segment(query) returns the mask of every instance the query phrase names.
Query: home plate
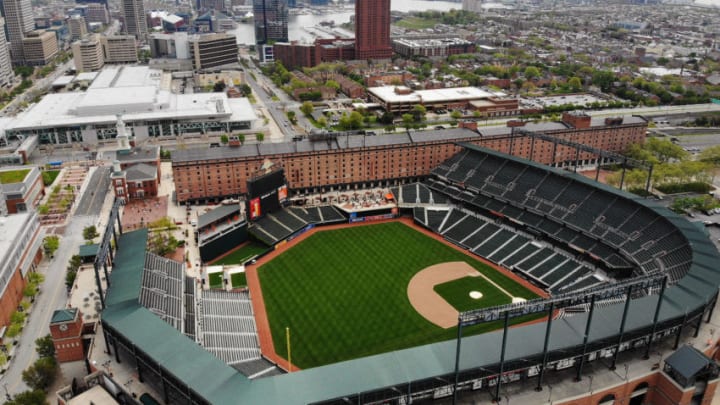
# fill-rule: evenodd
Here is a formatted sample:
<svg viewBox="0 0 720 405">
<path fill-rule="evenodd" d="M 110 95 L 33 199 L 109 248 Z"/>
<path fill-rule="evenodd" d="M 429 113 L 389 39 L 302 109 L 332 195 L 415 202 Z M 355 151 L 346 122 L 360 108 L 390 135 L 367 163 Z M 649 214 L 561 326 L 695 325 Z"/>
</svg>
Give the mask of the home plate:
<svg viewBox="0 0 720 405">
<path fill-rule="evenodd" d="M 482 298 L 483 294 L 481 292 L 477 291 L 471 291 L 469 294 L 470 298 L 474 299 L 478 299 Z"/>
<path fill-rule="evenodd" d="M 514 297 L 513 296 L 512 301 L 513 304 L 518 303 L 522 303 L 528 301 L 524 298 L 520 297 Z"/>
</svg>

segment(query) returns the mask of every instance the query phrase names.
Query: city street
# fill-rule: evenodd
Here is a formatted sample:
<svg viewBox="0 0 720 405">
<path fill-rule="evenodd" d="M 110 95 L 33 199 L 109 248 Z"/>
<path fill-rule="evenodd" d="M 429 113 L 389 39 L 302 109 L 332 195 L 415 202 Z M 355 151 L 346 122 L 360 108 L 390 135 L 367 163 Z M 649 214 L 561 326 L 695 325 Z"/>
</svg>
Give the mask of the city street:
<svg viewBox="0 0 720 405">
<path fill-rule="evenodd" d="M 29 389 L 22 380 L 22 371 L 29 367 L 37 358 L 34 341 L 38 338 L 44 336 L 49 333 L 49 323 L 54 310 L 67 307 L 68 298 L 65 282 L 66 267 L 70 260 L 71 256 L 78 253 L 79 247 L 85 243 L 82 232 L 85 227 L 98 224 L 101 220 L 100 214 L 104 207 L 111 203 L 113 197 L 108 191 L 110 167 L 99 167 L 93 174 L 82 191 L 75 211 L 75 215 L 70 218 L 63 234 L 60 238 L 60 245 L 53 258 L 46 257 L 41 263 L 39 270 L 45 277 L 45 281 L 40 285 L 41 293 L 37 295 L 35 302 L 31 308 L 27 323 L 20 337 L 20 343 L 16 348 L 7 371 L 0 380 L 12 395 Z M 98 232 L 102 234 L 102 228 L 98 228 Z"/>
<path fill-rule="evenodd" d="M 67 295 L 65 284 L 65 269 L 72 255 L 77 253 L 80 245 L 84 244 L 82 233 L 83 228 L 97 223 L 98 215 L 73 217 L 60 240 L 60 246 L 52 259 L 46 258 L 41 264 L 39 271 L 46 276 L 41 286 L 41 293 L 37 296 L 30 313 L 29 320 L 20 337 L 21 343 L 17 346 L 9 368 L 0 380 L 7 388 L 10 394 L 14 395 L 28 389 L 22 380 L 22 371 L 31 365 L 37 358 L 34 341 L 38 338 L 44 336 L 49 333 L 49 323 L 54 310 L 66 307 Z"/>
</svg>

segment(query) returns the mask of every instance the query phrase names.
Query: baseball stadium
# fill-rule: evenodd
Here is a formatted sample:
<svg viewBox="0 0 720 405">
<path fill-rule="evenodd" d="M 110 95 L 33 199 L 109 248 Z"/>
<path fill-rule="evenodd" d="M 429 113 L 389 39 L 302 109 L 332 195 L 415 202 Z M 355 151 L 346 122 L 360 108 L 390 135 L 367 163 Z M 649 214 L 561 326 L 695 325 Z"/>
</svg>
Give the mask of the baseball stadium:
<svg viewBox="0 0 720 405">
<path fill-rule="evenodd" d="M 626 351 L 650 354 L 653 347 L 694 331 L 711 318 L 720 283 L 719 254 L 705 230 L 650 200 L 602 184 L 578 174 L 467 143 L 459 143 L 460 151 L 417 181 L 389 180 L 383 190 L 348 189 L 332 203 L 293 204 L 280 170 L 248 186 L 247 221 L 241 215 L 242 230 L 222 231 L 252 247 L 233 271 L 211 262 L 200 279 L 186 276 L 184 265 L 146 252 L 147 229 L 115 234 L 114 226 L 107 229 L 96 264 L 96 271 L 111 254 L 113 265 L 101 315 L 105 345 L 118 362 L 125 362 L 168 403 L 199 404 L 409 404 L 474 393 L 487 400 L 501 401 L 501 386 L 523 384 L 540 389 L 548 375 L 572 369 L 577 380 L 599 363 L 613 367 Z M 223 215 L 237 217 L 235 209 L 221 208 L 208 219 L 201 218 L 200 245 L 217 255 Z M 717 368 L 702 378 L 717 379 Z M 116 252 L 109 247 L 116 236 Z"/>
</svg>

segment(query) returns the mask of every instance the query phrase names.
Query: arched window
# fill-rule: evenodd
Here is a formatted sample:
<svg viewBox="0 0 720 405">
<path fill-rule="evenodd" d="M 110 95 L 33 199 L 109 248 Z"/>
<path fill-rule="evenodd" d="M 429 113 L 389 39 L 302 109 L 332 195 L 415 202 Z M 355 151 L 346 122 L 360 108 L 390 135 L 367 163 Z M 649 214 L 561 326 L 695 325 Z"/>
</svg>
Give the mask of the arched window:
<svg viewBox="0 0 720 405">
<path fill-rule="evenodd" d="M 598 405 L 613 405 L 615 402 L 615 395 L 613 394 L 606 394 L 598 403 Z"/>
</svg>

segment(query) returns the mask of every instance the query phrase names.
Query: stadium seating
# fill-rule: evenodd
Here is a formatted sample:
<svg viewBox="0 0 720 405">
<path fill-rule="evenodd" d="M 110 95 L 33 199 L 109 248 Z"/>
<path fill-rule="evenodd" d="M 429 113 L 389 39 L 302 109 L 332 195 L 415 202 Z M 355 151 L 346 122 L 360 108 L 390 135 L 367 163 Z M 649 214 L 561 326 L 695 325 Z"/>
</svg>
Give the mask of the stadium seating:
<svg viewBox="0 0 720 405">
<path fill-rule="evenodd" d="M 447 239 L 457 242 L 461 242 L 485 224 L 485 221 L 479 219 L 473 216 L 468 215 L 461 220 L 444 234 Z"/>
<path fill-rule="evenodd" d="M 541 248 L 532 243 L 529 243 L 524 246 L 513 254 L 509 256 L 500 263 L 509 268 L 513 268 L 516 264 L 523 260 L 532 255 L 541 249 Z"/>
<path fill-rule="evenodd" d="M 183 312 L 184 267 L 183 263 L 177 262 L 148 252 L 145 257 L 145 261 L 141 284 L 141 288 L 139 300 L 141 304 L 157 315 L 166 322 L 180 331 L 184 332 L 182 325 L 184 319 Z"/>
<path fill-rule="evenodd" d="M 477 254 L 483 257 L 487 257 L 493 253 L 497 250 L 514 236 L 514 233 L 506 229 L 502 229 L 494 234 L 488 239 L 483 243 L 473 248 L 472 251 Z"/>
<path fill-rule="evenodd" d="M 194 341 L 196 337 L 196 316 L 195 309 L 196 305 L 195 294 L 195 279 L 191 277 L 185 277 L 184 284 L 184 329 L 183 333 Z"/>
<path fill-rule="evenodd" d="M 515 233 L 514 237 L 509 240 L 501 247 L 486 257 L 491 260 L 498 263 L 516 251 L 530 241 L 523 236 Z"/>
<path fill-rule="evenodd" d="M 467 148 L 432 170 L 432 177 L 425 182 L 430 190 L 467 203 L 464 207 L 475 207 L 479 214 L 489 215 L 488 210 L 501 213 L 552 239 L 560 247 L 576 254 L 586 252 L 612 269 L 634 269 L 635 274 L 645 274 L 659 271 L 667 271 L 672 280 L 679 280 L 689 268 L 691 253 L 688 242 L 669 221 L 652 210 L 635 203 L 629 198 L 591 186 L 583 179 L 498 155 L 494 152 Z M 599 285 L 605 281 L 591 275 L 596 271 L 586 265 L 545 248 L 541 248 L 515 232 L 490 222 L 477 227 L 465 218 L 467 214 L 451 210 L 449 214 L 423 212 L 422 223 L 476 253 L 493 261 L 522 272 L 548 286 L 554 292 Z M 471 213 L 468 218 L 477 217 Z"/>
<path fill-rule="evenodd" d="M 201 342 L 206 349 L 228 364 L 233 364 L 260 359 L 261 355 L 253 313 L 250 299 L 247 292 L 230 292 L 218 290 L 205 290 L 202 294 L 202 311 L 200 320 L 202 333 Z"/>
</svg>

